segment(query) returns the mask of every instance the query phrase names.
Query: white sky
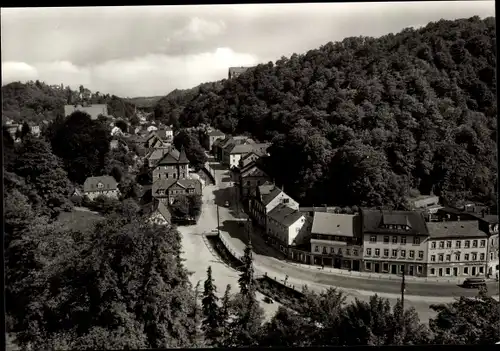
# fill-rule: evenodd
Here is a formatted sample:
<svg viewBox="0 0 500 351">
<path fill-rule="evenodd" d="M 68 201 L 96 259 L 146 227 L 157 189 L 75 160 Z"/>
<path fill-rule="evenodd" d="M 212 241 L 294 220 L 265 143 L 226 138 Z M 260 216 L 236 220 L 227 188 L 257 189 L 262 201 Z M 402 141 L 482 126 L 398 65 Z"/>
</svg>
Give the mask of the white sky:
<svg viewBox="0 0 500 351">
<path fill-rule="evenodd" d="M 57 8 L 10 8 L 1 10 L 2 85 L 13 81 L 42 80 L 49 84 L 64 84 L 76 88 L 81 84 L 92 90 L 127 97 L 165 95 L 174 89 L 190 88 L 201 83 L 226 78 L 228 66 L 251 65 L 273 61 L 293 53 L 302 53 L 331 41 L 335 42 L 349 36 L 379 36 L 411 26 L 417 27 L 442 18 L 447 19 L 467 18 L 477 15 L 482 18 L 495 15 L 495 1 L 473 1 L 455 2 L 437 1 L 433 2 L 408 2 L 358 3 L 215 5 Z"/>
</svg>

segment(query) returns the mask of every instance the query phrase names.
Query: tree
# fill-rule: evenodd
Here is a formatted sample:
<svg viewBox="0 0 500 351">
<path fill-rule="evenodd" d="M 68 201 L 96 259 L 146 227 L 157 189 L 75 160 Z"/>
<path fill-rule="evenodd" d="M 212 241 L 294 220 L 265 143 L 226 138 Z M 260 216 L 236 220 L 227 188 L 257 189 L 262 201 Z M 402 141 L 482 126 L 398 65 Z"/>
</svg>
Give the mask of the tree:
<svg viewBox="0 0 500 351">
<path fill-rule="evenodd" d="M 190 208 L 188 198 L 185 196 L 178 196 L 170 206 L 173 216 L 179 219 L 184 219 L 188 217 L 190 212 Z"/>
<path fill-rule="evenodd" d="M 128 133 L 128 126 L 126 122 L 122 120 L 118 120 L 115 122 L 115 126 L 119 128 L 124 133 Z"/>
<path fill-rule="evenodd" d="M 140 121 L 138 117 L 135 114 L 131 117 L 130 122 L 131 126 L 134 127 L 138 126 L 140 123 Z"/>
<path fill-rule="evenodd" d="M 193 194 L 195 195 L 189 195 L 187 196 L 189 204 L 189 215 L 193 218 L 197 218 L 200 216 L 203 202 L 202 201 L 202 196 L 197 194 Z"/>
<path fill-rule="evenodd" d="M 195 168 L 200 168 L 207 161 L 207 157 L 204 150 L 197 137 L 190 132 L 185 130 L 181 130 L 178 134 L 174 136 L 173 142 L 176 148 L 179 150 L 184 147 L 186 155 L 190 162 Z"/>
<path fill-rule="evenodd" d="M 219 323 L 221 330 L 221 334 L 220 339 L 219 346 L 223 347 L 227 347 L 229 345 L 229 341 L 231 336 L 230 327 L 230 320 L 229 320 L 231 312 L 230 310 L 231 308 L 231 285 L 228 284 L 227 286 L 221 302 L 221 306 L 219 310 Z"/>
<path fill-rule="evenodd" d="M 240 288 L 240 293 L 243 297 L 248 298 L 255 299 L 255 293 L 256 289 L 254 279 L 254 270 L 253 265 L 252 250 L 251 245 L 247 245 L 244 251 L 244 255 L 242 259 L 243 264 L 242 271 L 238 280 Z"/>
<path fill-rule="evenodd" d="M 27 183 L 32 185 L 44 202 L 48 209 L 50 214 L 55 217 L 62 211 L 71 209 L 69 198 L 71 186 L 66 173 L 62 167 L 60 160 L 53 154 L 50 145 L 44 140 L 28 135 L 24 140 L 20 150 L 14 167 L 16 174 L 26 179 Z"/>
<path fill-rule="evenodd" d="M 24 137 L 31 133 L 31 129 L 28 123 L 26 122 L 25 121 L 22 125 L 21 133 L 20 135 L 21 139 L 24 139 Z"/>
<path fill-rule="evenodd" d="M 214 284 L 214 280 L 212 277 L 212 270 L 210 265 L 207 270 L 207 278 L 204 284 L 204 289 L 202 302 L 203 308 L 203 314 L 205 318 L 203 319 L 202 324 L 206 339 L 210 342 L 211 345 L 217 345 L 220 334 L 220 325 L 218 299 L 216 295 L 216 288 Z"/>
<path fill-rule="evenodd" d="M 298 314 L 282 306 L 280 306 L 270 322 L 266 323 L 263 329 L 261 337 L 259 339 L 259 346 L 266 347 L 305 347 L 310 346 L 309 341 L 308 328 L 306 320 Z"/>
</svg>

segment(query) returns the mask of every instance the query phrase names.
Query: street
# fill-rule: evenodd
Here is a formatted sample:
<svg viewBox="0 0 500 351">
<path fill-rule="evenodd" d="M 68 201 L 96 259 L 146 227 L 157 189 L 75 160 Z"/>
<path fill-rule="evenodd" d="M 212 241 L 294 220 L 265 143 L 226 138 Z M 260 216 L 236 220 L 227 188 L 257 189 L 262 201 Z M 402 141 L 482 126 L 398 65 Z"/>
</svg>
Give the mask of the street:
<svg viewBox="0 0 500 351">
<path fill-rule="evenodd" d="M 380 296 L 389 298 L 392 304 L 400 297 L 401 285 L 399 280 L 376 279 L 372 278 L 343 276 L 319 270 L 317 266 L 301 267 L 284 261 L 281 253 L 266 244 L 263 238 L 254 231 L 250 230 L 254 255 L 254 263 L 256 271 L 267 274 L 272 277 L 282 281 L 288 276 L 288 282 L 298 287 L 306 285 L 311 289 L 320 291 L 330 287 L 336 287 L 342 289 L 349 295 L 348 300 L 356 298 L 365 300 L 376 293 Z M 221 234 L 225 240 L 229 242 L 236 251 L 242 254 L 248 240 L 246 230 L 238 224 L 247 217 L 236 205 L 237 198 L 236 189 L 231 187 L 229 172 L 211 158 L 210 162 L 215 171 L 217 184 L 214 190 L 214 197 L 205 202 L 206 206 L 203 210 L 216 214 L 216 204 L 220 205 L 219 212 L 219 219 Z M 461 288 L 455 284 L 448 284 L 440 282 L 429 282 L 407 281 L 405 299 L 408 305 L 416 308 L 422 320 L 426 321 L 435 314 L 429 307 L 432 304 L 452 302 L 454 297 L 465 296 L 477 296 L 477 290 Z M 489 292 L 497 292 L 496 283 L 489 283 Z M 230 204 L 229 209 L 223 206 L 227 200 Z M 211 229 L 216 228 L 216 219 L 214 225 Z"/>
</svg>

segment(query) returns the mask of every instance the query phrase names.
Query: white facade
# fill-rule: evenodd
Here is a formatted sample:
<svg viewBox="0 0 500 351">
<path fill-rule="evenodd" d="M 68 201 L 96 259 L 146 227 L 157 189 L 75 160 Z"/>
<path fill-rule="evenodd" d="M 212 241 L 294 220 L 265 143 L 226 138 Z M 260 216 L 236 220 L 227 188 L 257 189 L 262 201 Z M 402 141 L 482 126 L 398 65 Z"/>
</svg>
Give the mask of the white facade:
<svg viewBox="0 0 500 351">
<path fill-rule="evenodd" d="M 110 198 L 117 199 L 118 199 L 119 195 L 119 190 L 117 189 L 113 190 L 103 189 L 104 190 L 88 191 L 83 194 L 93 201 L 96 198 L 102 195 Z"/>
<path fill-rule="evenodd" d="M 299 210 L 299 203 L 292 199 L 292 198 L 282 191 L 281 191 L 279 195 L 278 195 L 271 201 L 265 206 L 266 214 L 267 214 L 278 205 L 282 203 L 291 208 L 297 210 Z"/>
<path fill-rule="evenodd" d="M 285 225 L 269 217 L 268 218 L 267 235 L 275 237 L 281 241 L 291 246 L 299 233 L 305 222 L 305 218 L 303 214 L 302 216 L 293 223 L 289 225 Z"/>
</svg>

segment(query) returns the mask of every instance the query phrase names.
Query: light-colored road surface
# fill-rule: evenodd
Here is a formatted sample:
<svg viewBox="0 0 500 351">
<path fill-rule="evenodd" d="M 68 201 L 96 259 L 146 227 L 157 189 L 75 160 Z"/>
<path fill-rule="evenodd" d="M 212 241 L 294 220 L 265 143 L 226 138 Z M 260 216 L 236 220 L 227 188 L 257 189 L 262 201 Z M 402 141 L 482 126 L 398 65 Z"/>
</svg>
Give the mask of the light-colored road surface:
<svg viewBox="0 0 500 351">
<path fill-rule="evenodd" d="M 200 281 L 200 293 L 203 293 L 203 284 L 206 279 L 206 273 L 208 266 L 212 266 L 212 273 L 219 297 L 222 298 L 227 285 L 231 284 L 231 291 L 235 293 L 239 291 L 238 280 L 238 272 L 229 267 L 219 260 L 217 256 L 210 251 L 208 244 L 205 240 L 203 233 L 209 232 L 217 227 L 217 218 L 216 207 L 206 203 L 213 203 L 215 186 L 206 186 L 203 191 L 203 197 L 204 203 L 201 216 L 196 226 L 183 226 L 178 228 L 182 238 L 184 264 L 189 271 L 194 272 L 189 278 L 194 287 Z M 267 318 L 273 317 L 279 305 L 276 301 L 273 305 L 262 302 L 264 296 L 257 292 L 257 298 L 261 301 L 261 305 L 265 312 Z"/>
<path fill-rule="evenodd" d="M 298 287 L 306 285 L 311 289 L 318 291 L 331 287 L 337 287 L 348 293 L 348 301 L 356 298 L 367 301 L 370 297 L 376 293 L 380 296 L 388 298 L 393 304 L 400 296 L 400 282 L 396 280 L 380 280 L 371 278 L 343 276 L 325 273 L 312 266 L 307 268 L 294 265 L 283 261 L 277 252 L 266 244 L 260 235 L 250 230 L 254 252 L 254 262 L 256 270 L 281 280 L 288 276 L 288 282 Z M 216 203 L 220 205 L 219 210 L 219 219 L 221 235 L 240 256 L 247 242 L 247 234 L 244 228 L 239 227 L 238 222 L 247 217 L 236 205 L 237 196 L 229 180 L 229 171 L 224 169 L 212 159 L 210 163 L 215 170 L 217 185 L 215 191 L 215 198 L 210 197 L 204 210 L 216 212 Z M 478 291 L 464 289 L 454 284 L 447 284 L 440 282 L 420 282 L 407 280 L 405 298 L 406 306 L 413 306 L 418 312 L 422 321 L 426 321 L 436 314 L 428 307 L 433 304 L 452 302 L 454 297 L 463 296 L 476 296 Z M 493 283 L 488 285 L 490 292 L 498 291 L 497 284 Z M 230 202 L 230 209 L 223 206 L 226 200 Z"/>
</svg>

